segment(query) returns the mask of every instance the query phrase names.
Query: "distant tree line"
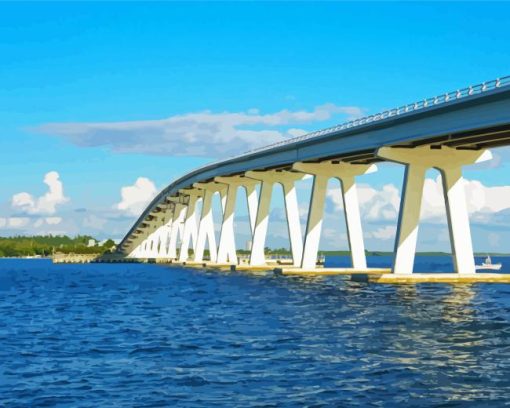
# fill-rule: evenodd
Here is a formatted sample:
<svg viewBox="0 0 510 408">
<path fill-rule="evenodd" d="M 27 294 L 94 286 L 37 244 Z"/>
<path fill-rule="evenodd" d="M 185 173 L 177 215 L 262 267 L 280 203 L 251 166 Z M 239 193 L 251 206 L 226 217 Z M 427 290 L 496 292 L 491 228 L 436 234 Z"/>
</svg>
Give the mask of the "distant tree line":
<svg viewBox="0 0 510 408">
<path fill-rule="evenodd" d="M 0 257 L 38 256 L 49 256 L 55 253 L 70 253 L 83 254 L 96 253 L 101 254 L 111 250 L 115 247 L 114 241 L 110 239 L 100 245 L 89 247 L 88 242 L 93 239 L 97 242 L 93 237 L 86 235 L 79 235 L 73 238 L 63 235 L 42 235 L 40 236 L 26 236 L 0 237 Z"/>
</svg>

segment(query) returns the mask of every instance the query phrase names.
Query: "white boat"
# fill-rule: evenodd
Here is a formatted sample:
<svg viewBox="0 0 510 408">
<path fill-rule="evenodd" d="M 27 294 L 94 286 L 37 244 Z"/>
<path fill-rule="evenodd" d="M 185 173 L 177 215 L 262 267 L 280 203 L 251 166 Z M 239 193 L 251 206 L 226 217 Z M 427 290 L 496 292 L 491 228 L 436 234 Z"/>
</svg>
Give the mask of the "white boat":
<svg viewBox="0 0 510 408">
<path fill-rule="evenodd" d="M 478 270 L 500 270 L 502 266 L 502 264 L 501 263 L 493 264 L 490 256 L 488 255 L 484 262 L 480 265 L 475 265 L 475 269 Z"/>
</svg>

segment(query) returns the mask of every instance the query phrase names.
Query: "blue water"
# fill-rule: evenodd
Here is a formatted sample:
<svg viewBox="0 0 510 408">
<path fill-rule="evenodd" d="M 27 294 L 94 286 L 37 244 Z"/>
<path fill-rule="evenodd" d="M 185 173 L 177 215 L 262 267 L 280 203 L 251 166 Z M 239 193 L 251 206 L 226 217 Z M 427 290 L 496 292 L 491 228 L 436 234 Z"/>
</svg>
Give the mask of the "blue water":
<svg viewBox="0 0 510 408">
<path fill-rule="evenodd" d="M 364 406 L 402 407 L 425 406 L 499 406 L 510 403 L 510 285 L 496 284 L 459 285 L 433 284 L 398 286 L 353 282 L 342 277 L 300 278 L 191 270 L 144 264 L 53 265 L 45 260 L 1 260 L 0 268 L 0 406 L 122 406 L 237 407 Z M 422 258 L 417 269 L 432 270 L 449 261 L 445 258 Z M 389 258 L 370 259 L 370 263 L 388 264 Z M 327 262 L 339 264 L 347 261 L 338 257 Z"/>
</svg>

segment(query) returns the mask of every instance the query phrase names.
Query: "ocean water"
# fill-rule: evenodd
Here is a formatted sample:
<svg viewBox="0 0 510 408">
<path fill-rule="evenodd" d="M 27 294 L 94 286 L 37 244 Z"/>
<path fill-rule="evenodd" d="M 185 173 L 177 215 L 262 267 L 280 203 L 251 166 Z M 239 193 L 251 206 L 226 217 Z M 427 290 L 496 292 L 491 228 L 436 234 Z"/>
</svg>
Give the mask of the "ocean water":
<svg viewBox="0 0 510 408">
<path fill-rule="evenodd" d="M 194 270 L 147 264 L 52 265 L 48 260 L 0 260 L 0 406 L 145 407 L 279 407 L 324 406 L 351 407 L 500 406 L 510 404 L 510 285 L 498 284 L 457 285 L 429 284 L 395 286 L 353 282 L 343 277 L 303 278 Z M 448 258 L 418 258 L 417 270 L 447 270 Z M 389 258 L 379 257 L 368 260 L 371 265 L 388 266 Z M 331 265 L 342 265 L 349 260 L 340 257 L 326 260 Z"/>
</svg>

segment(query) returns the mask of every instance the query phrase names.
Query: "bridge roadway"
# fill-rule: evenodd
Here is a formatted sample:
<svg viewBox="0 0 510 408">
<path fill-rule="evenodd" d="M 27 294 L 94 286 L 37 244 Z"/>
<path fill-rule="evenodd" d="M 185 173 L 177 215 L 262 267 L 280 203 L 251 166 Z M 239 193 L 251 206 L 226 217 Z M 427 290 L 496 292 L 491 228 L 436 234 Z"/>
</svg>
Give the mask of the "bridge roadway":
<svg viewBox="0 0 510 408">
<path fill-rule="evenodd" d="M 234 229 L 235 199 L 239 187 L 244 187 L 247 195 L 253 242 L 249 264 L 255 269 L 266 265 L 264 250 L 272 188 L 275 183 L 282 184 L 293 259 L 291 270 L 302 272 L 317 272 L 316 266 L 327 181 L 334 176 L 341 181 L 349 244 L 352 260 L 352 272 L 371 273 L 367 267 L 355 180 L 356 176 L 375 171 L 377 162 L 391 161 L 403 164 L 406 169 L 396 237 L 392 280 L 404 277 L 409 281 L 413 268 L 425 171 L 430 168 L 437 168 L 442 175 L 448 223 L 456 276 L 475 277 L 475 266 L 462 175 L 462 166 L 491 159 L 489 148 L 510 145 L 510 76 L 448 93 L 271 145 L 201 167 L 179 178 L 159 193 L 138 219 L 119 245 L 118 251 L 131 258 L 151 258 L 201 263 L 206 245 L 210 250 L 210 265 L 238 264 Z M 304 239 L 301 231 L 294 182 L 310 173 L 314 178 Z M 223 215 L 219 244 L 215 239 L 211 200 L 217 192 L 222 198 Z M 202 213 L 196 215 L 196 204 L 202 200 Z"/>
</svg>

